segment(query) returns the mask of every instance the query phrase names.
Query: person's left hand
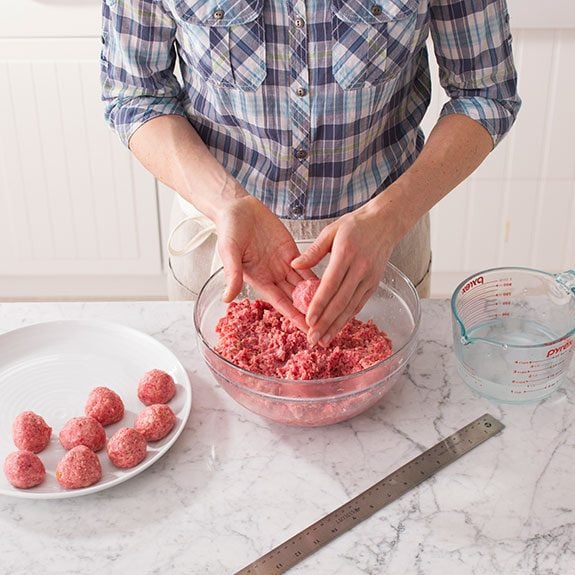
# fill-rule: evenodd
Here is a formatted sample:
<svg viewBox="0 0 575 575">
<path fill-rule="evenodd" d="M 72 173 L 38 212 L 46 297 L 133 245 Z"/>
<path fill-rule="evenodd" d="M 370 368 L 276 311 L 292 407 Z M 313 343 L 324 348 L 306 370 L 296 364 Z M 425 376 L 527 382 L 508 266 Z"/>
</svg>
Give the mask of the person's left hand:
<svg viewBox="0 0 575 575">
<path fill-rule="evenodd" d="M 319 344 L 325 347 L 350 318 L 358 313 L 376 289 L 393 248 L 389 235 L 385 231 L 381 216 L 367 205 L 341 217 L 335 222 L 324 228 L 312 245 L 300 256 L 292 260 L 292 267 L 297 270 L 304 270 L 315 266 L 331 251 L 331 256 L 318 288 L 311 302 L 306 315 L 306 320 L 310 328 L 308 332 L 308 340 L 311 345 Z"/>
<path fill-rule="evenodd" d="M 235 299 L 241 291 L 244 280 L 259 292 L 274 308 L 291 321 L 305 334 L 309 330 L 302 313 L 293 306 L 292 293 L 297 283 L 314 276 L 309 270 L 296 271 L 290 264 L 300 253 L 295 241 L 285 226 L 263 203 L 251 196 L 247 195 L 225 205 L 219 210 L 216 222 L 218 238 L 218 251 L 223 262 L 226 286 L 222 301 L 228 303 Z"/>
</svg>

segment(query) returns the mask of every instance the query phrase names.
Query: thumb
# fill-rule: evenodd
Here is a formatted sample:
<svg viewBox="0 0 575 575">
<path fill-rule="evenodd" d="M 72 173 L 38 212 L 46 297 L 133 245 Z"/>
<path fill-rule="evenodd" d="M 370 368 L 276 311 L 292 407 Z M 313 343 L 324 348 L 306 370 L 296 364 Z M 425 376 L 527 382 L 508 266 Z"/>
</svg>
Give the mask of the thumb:
<svg viewBox="0 0 575 575">
<path fill-rule="evenodd" d="M 291 265 L 294 269 L 308 269 L 313 267 L 319 263 L 331 250 L 333 239 L 333 234 L 322 232 L 304 253 L 292 260 Z"/>
<path fill-rule="evenodd" d="M 234 243 L 218 249 L 224 269 L 224 273 L 226 281 L 226 287 L 223 294 L 222 299 L 225 303 L 229 303 L 235 299 L 240 292 L 243 286 L 243 277 L 242 254 Z"/>
</svg>

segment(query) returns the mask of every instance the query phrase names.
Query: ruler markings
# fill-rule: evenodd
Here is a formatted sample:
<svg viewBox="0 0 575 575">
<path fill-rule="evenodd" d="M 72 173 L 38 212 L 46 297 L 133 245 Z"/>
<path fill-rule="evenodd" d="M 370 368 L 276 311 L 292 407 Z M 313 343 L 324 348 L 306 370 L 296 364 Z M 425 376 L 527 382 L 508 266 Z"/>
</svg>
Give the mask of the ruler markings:
<svg viewBox="0 0 575 575">
<path fill-rule="evenodd" d="M 343 533 L 349 530 L 426 480 L 445 467 L 502 430 L 505 426 L 489 414 L 485 414 L 416 457 L 358 495 L 239 571 L 234 575 L 280 575 Z"/>
</svg>

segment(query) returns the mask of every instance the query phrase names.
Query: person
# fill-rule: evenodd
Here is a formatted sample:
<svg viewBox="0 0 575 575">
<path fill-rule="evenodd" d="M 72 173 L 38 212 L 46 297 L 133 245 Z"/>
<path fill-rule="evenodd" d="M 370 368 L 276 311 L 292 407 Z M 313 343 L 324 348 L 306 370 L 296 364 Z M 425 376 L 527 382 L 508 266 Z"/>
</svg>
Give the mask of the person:
<svg viewBox="0 0 575 575">
<path fill-rule="evenodd" d="M 358 312 L 374 291 L 389 260 L 408 275 L 422 296 L 428 296 L 430 267 L 429 210 L 477 167 L 510 129 L 520 107 L 506 0 L 155 0 L 104 0 L 101 65 L 102 93 L 108 122 L 137 158 L 155 177 L 177 192 L 170 241 L 170 297 L 195 297 L 214 267 L 223 264 L 226 281 L 224 301 L 233 301 L 246 281 L 264 294 L 271 304 L 305 331 L 311 344 L 327 345 L 348 319 Z M 427 38 L 432 37 L 441 83 L 449 98 L 426 142 L 421 127 L 431 94 Z M 296 283 L 313 275 L 311 269 L 329 253 L 329 262 L 305 317 L 292 306 L 291 294 Z M 313 239 L 310 247 L 301 254 L 294 240 Z"/>
</svg>

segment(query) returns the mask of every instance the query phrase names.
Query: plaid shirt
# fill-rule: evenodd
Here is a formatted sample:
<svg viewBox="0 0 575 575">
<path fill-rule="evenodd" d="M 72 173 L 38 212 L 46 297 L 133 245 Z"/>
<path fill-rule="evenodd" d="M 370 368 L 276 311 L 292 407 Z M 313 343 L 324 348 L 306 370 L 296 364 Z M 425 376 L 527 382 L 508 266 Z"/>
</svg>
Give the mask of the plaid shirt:
<svg viewBox="0 0 575 575">
<path fill-rule="evenodd" d="M 450 98 L 441 114 L 463 114 L 483 124 L 496 143 L 509 131 L 521 103 L 516 91 L 516 73 L 512 58 L 509 19 L 505 0 L 219 0 L 103 0 L 102 80 L 107 119 L 124 143 L 147 120 L 167 113 L 186 116 L 214 155 L 244 187 L 282 218 L 332 218 L 359 207 L 397 178 L 415 159 L 425 140 L 419 127 L 430 100 L 430 78 L 426 40 L 430 32 L 440 70 L 440 81 Z M 181 72 L 180 82 L 173 73 L 177 61 Z"/>
</svg>

